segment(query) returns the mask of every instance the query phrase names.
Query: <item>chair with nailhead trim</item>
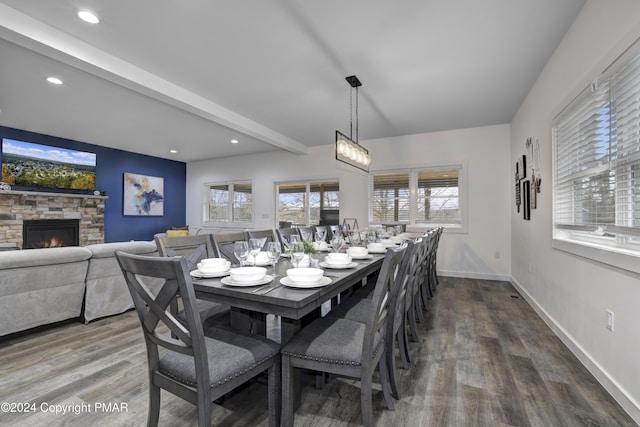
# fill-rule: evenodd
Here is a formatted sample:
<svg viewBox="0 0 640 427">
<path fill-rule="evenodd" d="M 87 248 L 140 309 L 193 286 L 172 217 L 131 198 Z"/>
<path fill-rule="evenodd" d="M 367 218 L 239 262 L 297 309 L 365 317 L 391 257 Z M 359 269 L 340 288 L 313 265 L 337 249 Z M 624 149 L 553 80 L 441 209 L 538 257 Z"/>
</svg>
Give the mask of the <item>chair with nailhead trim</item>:
<svg viewBox="0 0 640 427">
<path fill-rule="evenodd" d="M 406 246 L 387 251 L 374 290 L 366 323 L 342 318 L 326 317 L 316 319 L 294 336 L 282 349 L 282 399 L 283 403 L 282 426 L 292 426 L 294 422 L 293 369 L 307 369 L 360 379 L 362 420 L 365 426 L 373 426 L 372 388 L 373 376 L 377 366 L 384 398 L 389 410 L 394 410 L 394 405 L 389 390 L 387 366 L 385 360 L 386 351 L 385 338 L 388 317 L 392 315 L 390 305 L 391 296 L 399 282 L 395 273 L 406 251 Z"/>
<path fill-rule="evenodd" d="M 148 426 L 157 426 L 160 413 L 160 390 L 163 389 L 197 406 L 199 427 L 210 426 L 212 402 L 263 372 L 268 370 L 268 386 L 269 426 L 278 426 L 280 419 L 280 345 L 264 337 L 240 333 L 223 327 L 203 327 L 201 318 L 197 310 L 195 295 L 186 259 L 182 257 L 171 257 L 165 258 L 134 255 L 117 250 L 116 255 L 134 302 L 144 335 L 147 350 L 149 382 L 149 403 Z M 169 307 L 179 295 L 183 301 L 186 324 L 181 323 L 171 314 Z M 165 283 L 157 294 L 152 293 L 140 278 L 151 277 L 164 279 Z M 161 356 L 159 347 L 164 350 Z"/>
</svg>

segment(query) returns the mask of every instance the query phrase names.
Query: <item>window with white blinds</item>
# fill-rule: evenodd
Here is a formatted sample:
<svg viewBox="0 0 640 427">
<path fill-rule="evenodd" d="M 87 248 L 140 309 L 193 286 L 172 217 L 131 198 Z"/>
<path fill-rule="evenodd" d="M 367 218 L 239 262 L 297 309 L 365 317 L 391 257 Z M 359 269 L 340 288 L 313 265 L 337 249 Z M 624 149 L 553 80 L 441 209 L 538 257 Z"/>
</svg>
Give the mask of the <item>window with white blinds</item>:
<svg viewBox="0 0 640 427">
<path fill-rule="evenodd" d="M 554 184 L 554 238 L 616 251 L 640 255 L 640 43 L 636 43 L 617 60 L 554 119 L 552 131 L 553 139 Z"/>
<path fill-rule="evenodd" d="M 419 223 L 441 225 L 451 228 L 463 229 L 464 191 L 463 169 L 462 165 L 449 165 L 443 166 L 383 172 L 374 172 L 370 174 L 369 197 L 369 222 L 386 224 L 403 223 L 414 224 Z"/>
</svg>

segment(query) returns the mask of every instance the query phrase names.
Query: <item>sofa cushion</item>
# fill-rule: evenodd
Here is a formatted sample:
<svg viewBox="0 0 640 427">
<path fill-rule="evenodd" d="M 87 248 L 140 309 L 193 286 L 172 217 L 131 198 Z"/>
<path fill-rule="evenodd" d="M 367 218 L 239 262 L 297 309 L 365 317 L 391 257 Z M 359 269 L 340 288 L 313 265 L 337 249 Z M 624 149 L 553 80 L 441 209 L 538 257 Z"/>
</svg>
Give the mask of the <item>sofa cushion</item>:
<svg viewBox="0 0 640 427">
<path fill-rule="evenodd" d="M 92 255 L 91 251 L 84 247 L 61 247 L 59 248 L 49 248 L 29 249 L 14 251 L 5 251 L 0 258 L 0 270 L 37 266 L 64 264 L 88 260 Z"/>
</svg>

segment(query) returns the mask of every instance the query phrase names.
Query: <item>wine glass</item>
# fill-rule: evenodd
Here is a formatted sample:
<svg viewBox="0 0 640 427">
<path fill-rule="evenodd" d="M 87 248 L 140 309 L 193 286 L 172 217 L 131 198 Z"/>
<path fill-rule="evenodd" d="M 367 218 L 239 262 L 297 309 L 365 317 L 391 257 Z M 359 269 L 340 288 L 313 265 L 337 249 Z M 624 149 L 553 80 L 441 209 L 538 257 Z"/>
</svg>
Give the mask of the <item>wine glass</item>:
<svg viewBox="0 0 640 427">
<path fill-rule="evenodd" d="M 356 231 L 354 232 L 352 232 L 350 236 L 350 240 L 351 246 L 359 246 L 361 243 L 360 233 Z"/>
<path fill-rule="evenodd" d="M 279 243 L 277 242 L 269 242 L 267 246 L 267 254 L 272 264 L 273 268 L 273 276 L 276 277 L 276 264 L 281 255 L 281 247 Z"/>
<path fill-rule="evenodd" d="M 298 241 L 291 245 L 291 253 L 293 258 L 296 262 L 296 267 L 299 267 L 300 263 L 304 256 L 304 244 L 302 241 Z"/>
<path fill-rule="evenodd" d="M 302 236 L 303 240 L 310 244 L 312 243 L 313 237 L 312 233 L 310 232 L 305 232 L 300 234 L 302 234 Z"/>
<path fill-rule="evenodd" d="M 331 241 L 331 246 L 336 254 L 340 250 L 343 245 L 344 241 L 342 237 L 339 233 L 335 233 L 332 238 Z"/>
<path fill-rule="evenodd" d="M 247 257 L 249 253 L 249 249 L 248 244 L 246 241 L 238 241 L 234 243 L 234 254 L 240 263 L 240 267 L 244 265 L 244 261 Z"/>
<path fill-rule="evenodd" d="M 315 242 L 319 244 L 325 241 L 325 232 L 324 230 L 320 231 L 320 230 L 315 232 Z"/>
<path fill-rule="evenodd" d="M 249 251 L 253 258 L 253 265 L 256 266 L 257 264 L 257 258 L 262 248 L 262 240 L 258 238 L 252 238 L 250 239 L 249 240 Z"/>
</svg>

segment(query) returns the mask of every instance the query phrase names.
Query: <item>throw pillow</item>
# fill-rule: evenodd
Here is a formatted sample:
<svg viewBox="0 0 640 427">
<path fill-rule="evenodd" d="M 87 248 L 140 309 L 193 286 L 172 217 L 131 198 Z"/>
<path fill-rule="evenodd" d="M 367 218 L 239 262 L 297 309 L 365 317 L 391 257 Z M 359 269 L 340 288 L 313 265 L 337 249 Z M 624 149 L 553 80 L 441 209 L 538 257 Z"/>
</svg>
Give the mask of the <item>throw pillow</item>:
<svg viewBox="0 0 640 427">
<path fill-rule="evenodd" d="M 167 230 L 166 233 L 167 237 L 172 237 L 187 236 L 189 235 L 189 231 L 187 230 Z"/>
</svg>

